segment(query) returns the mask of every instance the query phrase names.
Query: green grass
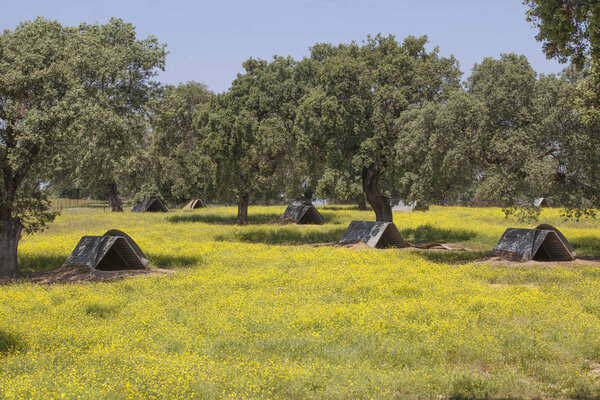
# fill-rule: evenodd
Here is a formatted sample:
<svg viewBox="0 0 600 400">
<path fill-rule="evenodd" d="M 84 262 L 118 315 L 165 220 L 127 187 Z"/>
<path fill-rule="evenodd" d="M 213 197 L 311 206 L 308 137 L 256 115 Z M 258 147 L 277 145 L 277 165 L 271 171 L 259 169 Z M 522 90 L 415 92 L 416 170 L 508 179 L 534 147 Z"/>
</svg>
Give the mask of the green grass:
<svg viewBox="0 0 600 400">
<path fill-rule="evenodd" d="M 507 226 L 525 226 L 504 218 L 500 210 L 434 207 L 431 211 L 395 214 L 399 229 L 409 240 L 449 242 L 480 250 L 476 252 L 431 252 L 416 250 L 354 250 L 330 247 L 310 247 L 303 244 L 336 241 L 352 219 L 373 219 L 373 214 L 348 207 L 322 209 L 328 223 L 322 226 L 284 226 L 264 224 L 283 212 L 284 207 L 250 207 L 253 225 L 242 227 L 229 224 L 236 213 L 233 207 L 161 214 L 112 213 L 82 209 L 65 211 L 47 231 L 23 238 L 19 257 L 24 270 L 41 270 L 59 267 L 83 234 L 101 234 L 110 228 L 123 229 L 139 243 L 154 265 L 178 270 L 177 275 L 129 278 L 120 282 L 40 286 L 23 283 L 0 287 L 0 398 L 163 399 L 167 398 L 368 399 L 600 398 L 600 384 L 592 372 L 600 361 L 600 270 L 597 266 L 507 267 L 468 263 L 488 252 Z M 555 210 L 544 210 L 541 220 L 559 227 L 582 255 L 600 255 L 599 221 L 563 222 Z"/>
</svg>

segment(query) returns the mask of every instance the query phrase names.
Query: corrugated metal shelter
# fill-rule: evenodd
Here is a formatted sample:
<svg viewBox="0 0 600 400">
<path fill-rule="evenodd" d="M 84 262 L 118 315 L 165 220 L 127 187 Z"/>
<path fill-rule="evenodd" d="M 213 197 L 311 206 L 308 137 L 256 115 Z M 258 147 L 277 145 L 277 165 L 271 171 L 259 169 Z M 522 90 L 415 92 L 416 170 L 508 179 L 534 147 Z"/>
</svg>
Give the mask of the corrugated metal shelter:
<svg viewBox="0 0 600 400">
<path fill-rule="evenodd" d="M 392 209 L 392 211 L 413 211 L 415 208 L 415 203 L 406 203 L 401 199 L 392 199 L 391 205 Z"/>
<path fill-rule="evenodd" d="M 144 264 L 125 238 L 120 236 L 83 236 L 80 240 L 75 248 L 62 266 L 86 266 L 91 269 L 106 270 L 145 269 Z"/>
<path fill-rule="evenodd" d="M 397 248 L 409 247 L 410 245 L 401 235 L 394 223 L 388 222 L 360 221 L 352 221 L 340 240 L 340 244 L 347 244 L 363 242 L 374 248 L 378 248 L 399 247 Z"/>
<path fill-rule="evenodd" d="M 491 256 L 500 257 L 515 261 L 528 261 L 532 260 L 541 261 L 572 261 L 575 257 L 575 251 L 564 236 L 557 229 L 547 225 L 541 225 L 542 229 L 508 228 L 503 235 L 492 251 Z M 552 229 L 544 229 L 548 227 Z"/>
<path fill-rule="evenodd" d="M 546 198 L 538 198 L 534 200 L 534 206 L 537 207 L 547 208 L 549 207 L 549 203 L 547 202 Z"/>
<path fill-rule="evenodd" d="M 168 210 L 160 198 L 155 196 L 148 199 L 144 199 L 137 202 L 133 207 L 132 211 L 137 212 L 167 212 Z"/>
<path fill-rule="evenodd" d="M 297 224 L 324 224 L 325 220 L 322 216 L 310 201 L 306 201 L 300 200 L 301 201 L 296 201 L 289 205 L 283 214 L 280 218 L 281 219 L 293 218 Z"/>
<path fill-rule="evenodd" d="M 122 231 L 115 229 L 113 229 L 106 232 L 103 236 L 112 236 L 123 237 L 127 241 L 130 246 L 136 253 L 144 265 L 144 266 L 148 266 L 151 262 L 149 260 L 141 249 L 133 239 Z"/>
<path fill-rule="evenodd" d="M 190 210 L 202 208 L 206 208 L 206 206 L 204 202 L 201 199 L 195 198 L 191 200 L 182 208 L 185 210 Z"/>
<path fill-rule="evenodd" d="M 574 258 L 576 257 L 576 253 L 573 247 L 568 241 L 564 235 L 556 228 L 548 224 L 540 224 L 540 225 L 535 228 L 535 229 L 540 230 L 550 230 L 555 232 L 561 241 L 565 246 L 569 252 L 572 256 Z"/>
</svg>

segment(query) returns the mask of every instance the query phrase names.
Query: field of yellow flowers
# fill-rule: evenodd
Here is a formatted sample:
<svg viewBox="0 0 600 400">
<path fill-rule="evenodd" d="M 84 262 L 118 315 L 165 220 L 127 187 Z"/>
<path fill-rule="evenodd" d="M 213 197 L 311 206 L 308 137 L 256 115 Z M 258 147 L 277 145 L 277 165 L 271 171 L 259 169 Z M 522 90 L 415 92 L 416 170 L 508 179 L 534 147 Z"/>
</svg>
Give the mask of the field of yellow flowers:
<svg viewBox="0 0 600 400">
<path fill-rule="evenodd" d="M 116 282 L 39 286 L 23 283 L 0 286 L 0 398 L 50 399 L 337 399 L 600 398 L 600 269 L 596 266 L 497 266 L 470 262 L 489 252 L 507 226 L 527 226 L 504 217 L 498 208 L 433 207 L 429 212 L 395 213 L 395 221 L 403 236 L 415 242 L 445 241 L 480 251 L 458 253 L 414 250 L 357 250 L 335 247 L 311 247 L 306 244 L 337 241 L 352 219 L 373 219 L 373 213 L 356 211 L 352 207 L 334 206 L 319 208 L 328 223 L 322 226 L 282 226 L 267 223 L 282 214 L 284 207 L 250 207 L 251 225 L 241 227 L 230 224 L 235 218 L 235 208 L 229 207 L 161 214 L 111 213 L 98 209 L 66 209 L 45 232 L 23 237 L 18 256 L 23 271 L 59 268 L 82 235 L 99 235 L 111 228 L 122 229 L 135 239 L 155 266 L 178 270 L 167 276 L 135 277 Z M 543 210 L 540 221 L 559 227 L 581 255 L 600 255 L 600 225 L 598 221 L 562 222 L 557 210 Z"/>
</svg>

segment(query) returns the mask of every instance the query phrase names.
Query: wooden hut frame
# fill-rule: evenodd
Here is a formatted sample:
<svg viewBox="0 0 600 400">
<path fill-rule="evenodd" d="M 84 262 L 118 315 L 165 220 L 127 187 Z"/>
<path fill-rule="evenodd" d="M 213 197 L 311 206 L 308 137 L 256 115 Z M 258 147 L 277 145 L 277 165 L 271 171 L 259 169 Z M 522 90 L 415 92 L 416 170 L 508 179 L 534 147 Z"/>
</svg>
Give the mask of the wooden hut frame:
<svg viewBox="0 0 600 400">
<path fill-rule="evenodd" d="M 395 247 L 400 248 L 409 247 L 410 243 L 405 240 L 400 233 L 394 223 L 390 222 L 358 221 L 352 221 L 340 240 L 340 244 L 350 244 L 359 242 L 363 242 L 374 248 L 384 248 Z"/>
</svg>

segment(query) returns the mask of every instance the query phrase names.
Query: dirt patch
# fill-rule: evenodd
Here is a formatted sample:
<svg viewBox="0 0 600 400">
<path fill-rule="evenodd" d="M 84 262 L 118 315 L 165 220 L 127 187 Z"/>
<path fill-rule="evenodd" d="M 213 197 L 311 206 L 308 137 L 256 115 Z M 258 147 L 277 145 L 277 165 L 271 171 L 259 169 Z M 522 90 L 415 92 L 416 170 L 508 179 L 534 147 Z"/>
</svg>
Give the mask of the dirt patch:
<svg viewBox="0 0 600 400">
<path fill-rule="evenodd" d="M 499 288 L 516 287 L 520 287 L 535 288 L 539 287 L 536 285 L 531 283 L 527 284 L 516 284 L 514 285 L 502 283 L 493 283 L 488 285 L 490 286 L 488 287 L 495 288 Z"/>
<path fill-rule="evenodd" d="M 359 241 L 360 242 L 349 243 L 345 244 L 341 244 L 338 242 L 316 243 L 300 245 L 303 247 L 337 247 L 350 249 L 357 250 L 367 249 L 374 250 L 382 250 L 376 248 L 370 247 L 367 243 Z"/>
<path fill-rule="evenodd" d="M 500 266 L 525 267 L 535 266 L 540 267 L 570 266 L 600 266 L 600 258 L 594 257 L 579 257 L 572 261 L 558 261 L 554 262 L 538 261 L 533 260 L 525 262 L 513 261 L 508 260 L 498 257 L 488 257 L 483 259 L 471 262 L 476 265 L 481 264 Z"/>
<path fill-rule="evenodd" d="M 24 282 L 28 282 L 42 285 L 72 283 L 78 283 L 108 281 L 113 281 L 122 279 L 131 276 L 136 276 L 141 275 L 145 276 L 164 275 L 173 273 L 176 271 L 158 268 L 152 268 L 137 270 L 104 271 L 83 267 L 62 267 L 56 270 L 40 272 L 24 272 L 15 277 L 0 277 L 0 284 L 6 284 Z"/>
<path fill-rule="evenodd" d="M 274 221 L 271 221 L 267 224 L 274 225 L 295 225 L 296 223 L 296 221 L 294 217 L 282 217 Z"/>
<path fill-rule="evenodd" d="M 598 379 L 600 378 L 600 364 L 590 364 L 589 369 L 590 367 L 589 375 L 590 375 L 595 378 Z"/>
<path fill-rule="evenodd" d="M 448 243 L 430 242 L 425 243 L 414 243 L 413 246 L 408 248 L 423 250 L 454 251 L 464 252 L 479 251 L 474 249 L 462 247 L 461 243 Z"/>
<path fill-rule="evenodd" d="M 457 252 L 474 251 L 471 249 L 461 248 L 459 244 L 450 243 L 444 244 L 435 242 L 431 243 L 421 243 L 406 247 L 400 248 L 391 247 L 386 249 L 405 250 L 441 251 L 447 252 L 450 251 L 459 251 Z M 366 243 L 361 241 L 351 243 L 341 244 L 337 242 L 317 243 L 300 245 L 306 247 L 321 247 L 325 246 L 336 247 L 340 247 L 358 250 L 366 249 L 379 250 L 384 250 L 384 249 L 374 248 L 370 246 Z"/>
</svg>

